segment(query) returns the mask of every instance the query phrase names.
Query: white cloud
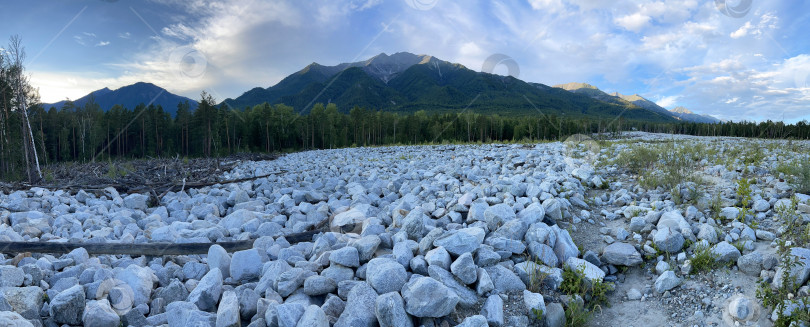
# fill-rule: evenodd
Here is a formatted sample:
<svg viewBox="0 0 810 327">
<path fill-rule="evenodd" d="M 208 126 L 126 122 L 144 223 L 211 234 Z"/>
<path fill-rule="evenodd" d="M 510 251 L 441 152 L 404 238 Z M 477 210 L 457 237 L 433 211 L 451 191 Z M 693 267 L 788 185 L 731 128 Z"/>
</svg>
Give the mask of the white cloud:
<svg viewBox="0 0 810 327">
<path fill-rule="evenodd" d="M 101 47 L 109 45 L 111 43 L 108 41 L 102 41 L 98 42 L 95 46 L 97 47 Z"/>
<path fill-rule="evenodd" d="M 679 95 L 675 95 L 673 96 L 665 96 L 656 101 L 657 102 L 655 103 L 664 108 L 668 108 L 669 109 L 677 105 L 677 102 L 680 97 Z"/>
<path fill-rule="evenodd" d="M 123 33 L 118 33 L 118 37 L 124 39 L 129 39 L 131 36 L 130 32 L 125 32 Z"/>
<path fill-rule="evenodd" d="M 627 15 L 622 17 L 616 18 L 616 24 L 630 31 L 639 32 L 650 24 L 651 17 L 640 13 L 633 13 L 635 14 Z"/>
</svg>

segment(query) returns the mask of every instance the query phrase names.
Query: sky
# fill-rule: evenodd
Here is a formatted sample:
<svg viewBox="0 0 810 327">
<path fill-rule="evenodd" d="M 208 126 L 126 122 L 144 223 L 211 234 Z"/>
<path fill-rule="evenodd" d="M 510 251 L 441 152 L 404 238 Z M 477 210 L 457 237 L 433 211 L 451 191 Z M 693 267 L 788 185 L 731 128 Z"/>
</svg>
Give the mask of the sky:
<svg viewBox="0 0 810 327">
<path fill-rule="evenodd" d="M 153 83 L 177 94 L 196 99 L 204 89 L 217 99 L 234 98 L 253 87 L 268 87 L 313 62 L 328 65 L 365 60 L 380 53 L 408 52 L 431 55 L 479 71 L 493 54 L 501 59 L 492 72 L 505 75 L 511 72 L 524 81 L 553 85 L 571 82 L 587 82 L 605 91 L 641 95 L 668 109 L 682 105 L 694 112 L 732 121 L 782 120 L 793 123 L 810 117 L 810 1 L 764 0 L 611 0 L 518 0 L 496 1 L 404 0 L 314 0 L 137 1 L 115 0 L 73 1 L 1 1 L 0 5 L 0 37 L 21 36 L 27 53 L 26 68 L 44 103 L 78 98 L 103 87 L 114 89 L 141 81 Z"/>
</svg>

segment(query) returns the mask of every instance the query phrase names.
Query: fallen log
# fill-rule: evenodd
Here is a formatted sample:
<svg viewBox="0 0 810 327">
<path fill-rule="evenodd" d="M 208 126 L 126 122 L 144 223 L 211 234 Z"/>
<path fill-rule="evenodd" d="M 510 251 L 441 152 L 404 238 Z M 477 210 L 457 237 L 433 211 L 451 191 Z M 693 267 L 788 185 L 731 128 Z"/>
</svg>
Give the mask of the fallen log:
<svg viewBox="0 0 810 327">
<path fill-rule="evenodd" d="M 227 252 L 234 252 L 253 248 L 254 239 L 248 240 L 205 243 L 73 243 L 51 242 L 0 242 L 0 253 L 8 254 L 19 253 L 39 253 L 64 254 L 78 248 L 84 248 L 89 254 L 94 255 L 104 254 L 111 255 L 152 256 L 177 255 L 207 254 L 210 247 L 215 244 L 222 246 Z M 323 231 L 321 230 L 313 230 L 299 233 L 295 233 L 283 236 L 290 244 L 295 243 L 311 241 L 313 236 Z"/>
</svg>

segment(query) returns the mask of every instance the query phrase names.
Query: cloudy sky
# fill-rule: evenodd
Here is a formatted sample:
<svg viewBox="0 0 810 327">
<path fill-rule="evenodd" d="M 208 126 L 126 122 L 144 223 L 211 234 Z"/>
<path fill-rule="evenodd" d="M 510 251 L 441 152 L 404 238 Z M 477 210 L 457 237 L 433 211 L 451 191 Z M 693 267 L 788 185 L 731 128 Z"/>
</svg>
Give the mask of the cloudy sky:
<svg viewBox="0 0 810 327">
<path fill-rule="evenodd" d="M 27 67 L 44 103 L 77 98 L 105 86 L 113 89 L 140 81 L 151 82 L 178 94 L 198 99 L 200 91 L 207 90 L 219 100 L 235 97 L 255 86 L 268 87 L 312 62 L 329 65 L 366 59 L 380 53 L 409 52 L 432 55 L 479 71 L 488 56 L 504 53 L 519 65 L 520 79 L 552 85 L 569 82 L 587 82 L 609 92 L 637 93 L 669 109 L 679 106 L 727 120 L 784 120 L 792 122 L 810 117 L 810 1 L 767 0 L 612 0 L 528 0 L 488 1 L 412 0 L 323 0 L 143 1 L 4 1 L 0 7 L 0 38 L 19 33 L 28 53 Z M 507 74 L 506 65 L 498 65 L 494 73 Z"/>
</svg>

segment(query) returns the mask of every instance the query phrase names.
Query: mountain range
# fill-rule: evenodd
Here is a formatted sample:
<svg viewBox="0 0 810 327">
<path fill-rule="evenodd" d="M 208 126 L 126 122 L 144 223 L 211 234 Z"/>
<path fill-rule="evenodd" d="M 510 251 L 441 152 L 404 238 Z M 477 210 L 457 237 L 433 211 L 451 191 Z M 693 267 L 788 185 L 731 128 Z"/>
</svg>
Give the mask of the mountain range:
<svg viewBox="0 0 810 327">
<path fill-rule="evenodd" d="M 315 103 L 335 103 L 343 113 L 356 106 L 372 109 L 408 113 L 420 110 L 443 113 L 467 111 L 488 114 L 513 115 L 554 115 L 578 118 L 612 119 L 616 117 L 653 122 L 675 122 L 681 120 L 707 122 L 720 122 L 714 118 L 695 114 L 687 110 L 669 111 L 638 95 L 608 94 L 589 84 L 571 83 L 551 87 L 543 84 L 526 82 L 512 77 L 473 71 L 460 64 L 444 61 L 432 56 L 402 52 L 389 55 L 382 53 L 367 60 L 330 66 L 313 63 L 286 77 L 273 86 L 254 88 L 233 99 L 225 99 L 221 104 L 237 110 L 265 103 L 276 104 L 282 103 L 293 107 L 296 112 L 307 114 Z M 91 97 L 106 111 L 114 104 L 121 104 L 130 109 L 141 103 L 148 103 L 157 96 L 154 103 L 159 104 L 168 112 L 175 114 L 178 103 L 187 101 L 196 109 L 196 101 L 172 94 L 150 83 L 138 83 L 113 90 L 103 88 L 73 102 L 78 106 L 84 105 Z M 62 107 L 64 101 L 44 106 Z"/>
<path fill-rule="evenodd" d="M 151 103 L 156 106 L 160 105 L 164 111 L 174 116 L 178 108 L 178 104 L 188 101 L 191 110 L 197 109 L 198 102 L 189 98 L 173 94 L 166 90 L 151 83 L 139 82 L 134 84 L 126 86 L 113 90 L 106 88 L 94 91 L 78 99 L 72 101 L 74 106 L 78 107 L 82 107 L 92 99 L 105 112 L 117 104 L 122 106 L 131 110 L 141 104 L 147 105 Z M 64 100 L 54 103 L 42 105 L 46 110 L 52 107 L 60 109 L 69 101 Z"/>
</svg>

